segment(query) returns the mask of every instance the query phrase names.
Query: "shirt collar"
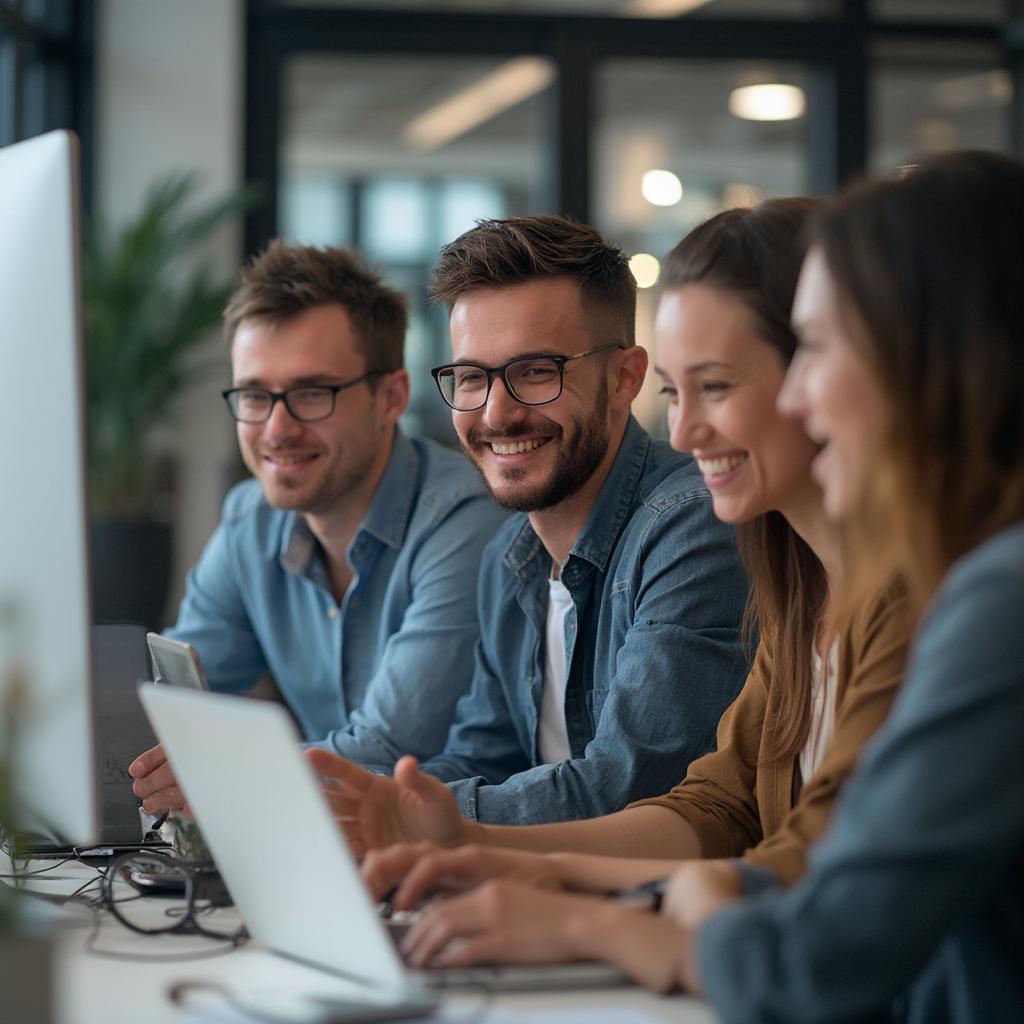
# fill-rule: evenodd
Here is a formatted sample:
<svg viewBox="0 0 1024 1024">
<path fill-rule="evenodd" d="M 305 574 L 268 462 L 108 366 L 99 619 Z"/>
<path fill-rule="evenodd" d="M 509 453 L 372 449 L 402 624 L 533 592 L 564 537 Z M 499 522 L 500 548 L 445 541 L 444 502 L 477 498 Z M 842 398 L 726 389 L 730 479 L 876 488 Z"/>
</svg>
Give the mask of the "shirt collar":
<svg viewBox="0 0 1024 1024">
<path fill-rule="evenodd" d="M 388 465 L 378 487 L 369 511 L 360 528 L 390 547 L 399 549 L 404 541 L 416 493 L 420 485 L 419 460 L 413 443 L 396 427 L 392 450 Z"/>
<path fill-rule="evenodd" d="M 616 457 L 586 521 L 570 552 L 570 559 L 575 555 L 588 561 L 601 571 L 605 570 L 623 527 L 635 505 L 635 498 L 651 442 L 650 436 L 631 415 Z M 504 561 L 509 569 L 525 578 L 524 568 L 544 550 L 540 540 L 527 519 L 505 552 Z"/>
<path fill-rule="evenodd" d="M 397 549 L 402 546 L 411 515 L 414 498 L 419 483 L 418 460 L 413 443 L 396 427 L 391 455 L 366 517 L 357 533 L 364 531 L 390 547 Z M 307 574 L 318 544 L 303 514 L 290 511 L 291 522 L 285 527 L 279 563 L 288 571 L 298 575 Z"/>
</svg>

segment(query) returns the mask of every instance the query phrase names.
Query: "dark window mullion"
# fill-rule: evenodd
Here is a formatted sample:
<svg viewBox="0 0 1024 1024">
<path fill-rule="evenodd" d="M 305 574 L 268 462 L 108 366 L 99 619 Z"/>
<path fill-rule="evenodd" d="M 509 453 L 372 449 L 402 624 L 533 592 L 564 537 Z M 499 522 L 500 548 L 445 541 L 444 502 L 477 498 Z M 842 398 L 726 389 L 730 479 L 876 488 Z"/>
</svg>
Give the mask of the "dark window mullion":
<svg viewBox="0 0 1024 1024">
<path fill-rule="evenodd" d="M 1007 66 L 1010 72 L 1012 81 L 1012 96 L 1009 111 L 1009 133 L 1011 149 L 1018 156 L 1024 157 L 1024 0 L 1009 0 L 1012 19 L 1005 28 L 1003 37 Z"/>
<path fill-rule="evenodd" d="M 18 102 L 17 79 L 15 73 L 15 40 L 0 30 L 0 145 L 6 145 L 16 140 L 16 113 Z"/>
</svg>

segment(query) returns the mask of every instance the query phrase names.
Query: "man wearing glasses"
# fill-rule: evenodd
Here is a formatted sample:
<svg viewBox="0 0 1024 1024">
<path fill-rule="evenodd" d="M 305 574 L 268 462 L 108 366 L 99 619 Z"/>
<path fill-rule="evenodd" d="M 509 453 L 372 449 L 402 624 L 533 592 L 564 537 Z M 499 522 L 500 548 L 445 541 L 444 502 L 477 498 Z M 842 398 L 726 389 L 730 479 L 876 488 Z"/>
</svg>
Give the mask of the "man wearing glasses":
<svg viewBox="0 0 1024 1024">
<path fill-rule="evenodd" d="M 399 755 L 413 750 L 426 759 L 443 748 L 456 703 L 469 684 L 478 629 L 474 588 L 481 552 L 506 516 L 488 499 L 484 485 L 462 456 L 432 443 L 406 437 L 396 426 L 410 394 L 402 353 L 408 317 L 405 297 L 389 288 L 351 251 L 285 245 L 278 240 L 252 263 L 224 313 L 234 384 L 223 395 L 236 424 L 241 455 L 254 478 L 235 487 L 225 500 L 222 521 L 192 572 L 172 635 L 196 646 L 213 689 L 245 694 L 270 675 L 309 741 L 320 742 L 362 763 L 389 770 Z M 147 811 L 179 806 L 183 799 L 159 746 L 140 757 L 130 768 Z"/>
<path fill-rule="evenodd" d="M 399 841 L 426 839 L 450 845 L 480 836 L 473 822 L 526 825 L 605 815 L 636 799 L 665 791 L 684 775 L 689 762 L 712 748 L 719 718 L 737 693 L 746 669 L 739 631 L 746 589 L 731 531 L 714 517 L 710 497 L 691 457 L 654 442 L 629 414 L 647 368 L 647 353 L 634 342 L 636 288 L 625 257 L 591 228 L 552 216 L 484 222 L 442 250 L 432 294 L 449 309 L 453 362 L 432 371 L 465 452 L 478 469 L 497 503 L 516 512 L 484 553 L 479 584 L 480 639 L 471 689 L 459 704 L 445 750 L 418 767 L 411 758 L 399 761 L 393 778 L 382 778 L 325 751 L 309 752 L 339 822 L 357 853 Z"/>
</svg>

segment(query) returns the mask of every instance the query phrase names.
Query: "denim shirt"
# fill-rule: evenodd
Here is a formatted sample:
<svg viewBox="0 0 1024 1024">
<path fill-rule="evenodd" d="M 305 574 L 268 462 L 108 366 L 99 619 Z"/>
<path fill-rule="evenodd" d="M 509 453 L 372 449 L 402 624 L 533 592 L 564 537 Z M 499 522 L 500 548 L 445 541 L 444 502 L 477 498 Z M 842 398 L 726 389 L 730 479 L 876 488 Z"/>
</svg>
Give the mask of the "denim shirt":
<svg viewBox="0 0 1024 1024">
<path fill-rule="evenodd" d="M 425 763 L 424 769 L 451 784 L 464 816 L 486 822 L 520 824 L 586 818 L 619 810 L 632 800 L 666 791 L 684 775 L 690 761 L 713 748 L 719 718 L 740 689 L 747 668 L 739 633 L 747 586 L 730 529 L 714 517 L 709 494 L 691 457 L 656 442 L 631 418 L 612 468 L 560 575 L 574 602 L 565 619 L 567 682 L 564 708 L 571 758 L 557 764 L 539 764 L 537 737 L 544 680 L 544 643 L 551 560 L 525 515 L 513 516 L 488 547 L 481 566 L 478 603 L 481 626 L 472 688 L 459 703 L 444 754 Z"/>
<path fill-rule="evenodd" d="M 764 870 L 744 878 L 748 892 L 760 891 L 713 916 L 697 934 L 698 956 L 704 988 L 724 1022 L 842 1022 L 886 1017 L 914 1024 L 995 1024 L 1024 1021 L 1024 680 L 1024 524 L 1002 532 L 961 560 L 949 575 L 920 628 L 900 694 L 888 719 L 862 754 L 860 767 L 841 795 L 828 833 L 811 853 L 807 876 L 793 889 L 765 888 Z"/>
<path fill-rule="evenodd" d="M 426 758 L 442 750 L 457 701 L 469 684 L 478 629 L 475 601 L 476 573 L 482 551 L 506 517 L 489 499 L 478 474 L 461 454 L 396 432 L 391 458 L 368 512 L 347 553 L 355 575 L 340 605 L 336 602 L 322 553 L 302 514 L 271 508 L 255 479 L 237 485 L 225 499 L 222 520 L 191 573 L 176 625 L 167 635 L 194 643 L 213 690 L 246 693 L 269 671 L 306 737 L 359 762 L 387 769 L 404 752 Z"/>
</svg>

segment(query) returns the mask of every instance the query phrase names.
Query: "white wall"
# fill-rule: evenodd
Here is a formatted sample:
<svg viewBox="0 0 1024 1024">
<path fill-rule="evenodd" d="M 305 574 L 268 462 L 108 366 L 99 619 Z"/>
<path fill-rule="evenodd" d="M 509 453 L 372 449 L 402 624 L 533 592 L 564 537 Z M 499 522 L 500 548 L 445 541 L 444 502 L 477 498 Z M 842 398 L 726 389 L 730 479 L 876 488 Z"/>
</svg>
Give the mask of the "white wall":
<svg viewBox="0 0 1024 1024">
<path fill-rule="evenodd" d="M 150 183 L 173 170 L 196 170 L 202 175 L 202 196 L 216 196 L 240 184 L 242 171 L 244 16 L 242 0 L 99 0 L 97 5 L 95 210 L 110 222 L 117 223 L 135 213 Z M 173 621 L 187 571 L 218 521 L 220 503 L 235 454 L 234 434 L 218 393 L 228 380 L 226 355 L 216 334 L 208 342 L 208 351 L 221 359 L 222 371 L 184 397 L 165 442 L 178 453 L 181 473 L 181 496 L 177 519 L 175 565 L 167 617 Z M 216 244 L 216 257 L 228 274 L 238 269 L 239 231 L 225 231 Z"/>
</svg>

